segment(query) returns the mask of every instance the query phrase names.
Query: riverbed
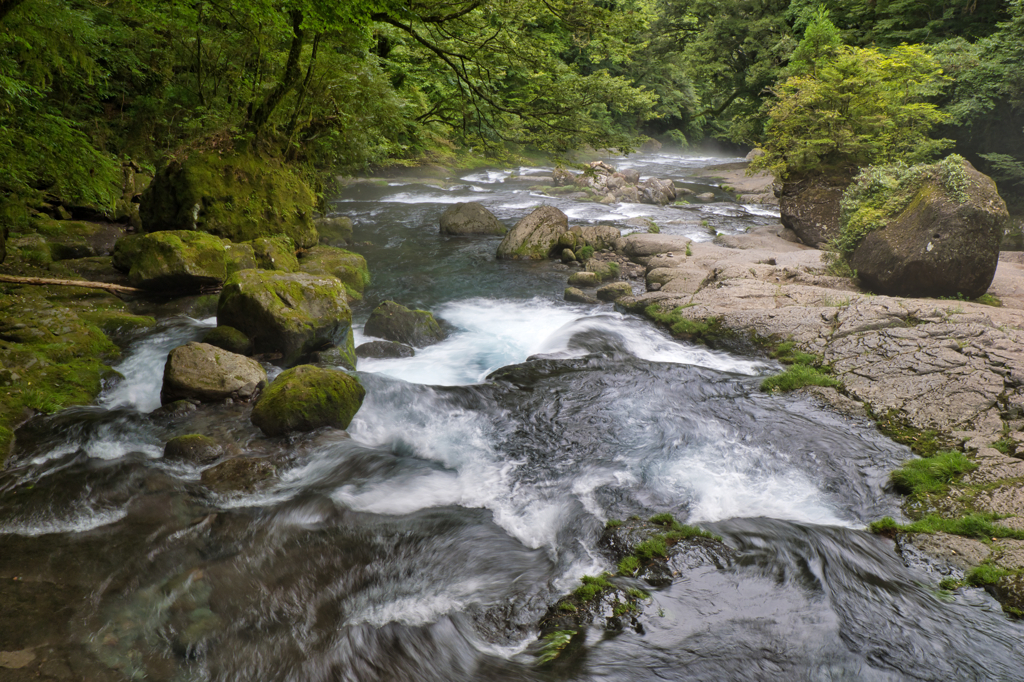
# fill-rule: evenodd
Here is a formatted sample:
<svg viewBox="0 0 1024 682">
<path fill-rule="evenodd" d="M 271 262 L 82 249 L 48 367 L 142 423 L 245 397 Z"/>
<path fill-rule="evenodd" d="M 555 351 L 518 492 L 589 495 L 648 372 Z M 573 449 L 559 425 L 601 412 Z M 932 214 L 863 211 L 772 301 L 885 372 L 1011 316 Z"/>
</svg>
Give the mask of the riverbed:
<svg viewBox="0 0 1024 682">
<path fill-rule="evenodd" d="M 773 207 L 741 204 L 708 167 L 737 160 L 655 152 L 607 162 L 714 196 L 663 207 L 584 202 L 549 194 L 544 179 L 552 168 L 522 167 L 469 172 L 440 184 L 398 179 L 351 183 L 332 205 L 354 221 L 355 249 L 366 256 L 374 281 L 353 309 L 357 336 L 374 305 L 388 299 L 434 312 L 454 329 L 448 339 L 403 360 L 360 360 L 357 373 L 368 395 L 347 433 L 327 430 L 288 439 L 267 439 L 249 423 L 247 404 L 206 406 L 188 414 L 160 414 L 160 379 L 167 352 L 213 328 L 212 317 L 164 314 L 155 330 L 134 343 L 117 369 L 126 377 L 91 406 L 29 421 L 0 479 L 0 568 L 9 576 L 2 598 L 31 616 L 25 626 L 61 633 L 36 657 L 51 656 L 82 679 L 256 680 L 1011 680 L 1024 678 L 1023 632 L 983 590 L 940 591 L 935 567 L 898 556 L 891 542 L 864 532 L 865 524 L 887 514 L 900 519 L 900 499 L 886 488 L 888 473 L 912 454 L 879 434 L 869 421 L 834 414 L 805 396 L 772 396 L 759 391 L 760 379 L 781 369 L 770 359 L 729 354 L 675 340 L 649 322 L 612 308 L 567 303 L 561 298 L 570 269 L 560 264 L 495 261 L 498 237 L 444 237 L 437 219 L 455 201 L 480 201 L 508 226 L 540 204 L 557 205 L 574 224 L 609 223 L 625 232 L 657 229 L 699 242 L 779 220 Z M 667 586 L 649 587 L 643 630 L 593 626 L 570 662 L 540 664 L 537 654 L 538 621 L 584 575 L 615 569 L 598 545 L 607 521 L 665 513 L 721 535 L 736 557 L 726 564 L 679 572 Z M 200 483 L 200 468 L 162 459 L 164 442 L 188 432 L 209 435 L 235 456 L 265 458 L 277 467 L 273 484 L 250 493 L 215 493 Z M 494 371 L 517 364 L 516 381 L 495 379 Z"/>
</svg>

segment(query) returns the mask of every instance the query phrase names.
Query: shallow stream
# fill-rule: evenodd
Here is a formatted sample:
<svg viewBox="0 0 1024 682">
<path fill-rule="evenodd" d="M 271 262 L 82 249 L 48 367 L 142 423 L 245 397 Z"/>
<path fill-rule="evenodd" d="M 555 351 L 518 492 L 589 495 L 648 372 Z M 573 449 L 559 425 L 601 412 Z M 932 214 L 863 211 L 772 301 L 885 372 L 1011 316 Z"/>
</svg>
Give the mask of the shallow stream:
<svg viewBox="0 0 1024 682">
<path fill-rule="evenodd" d="M 367 256 L 374 282 L 354 310 L 357 332 L 376 303 L 389 299 L 431 310 L 456 329 L 447 341 L 400 360 L 360 360 L 358 374 L 368 394 L 347 435 L 329 430 L 289 439 L 267 440 L 249 422 L 247 405 L 216 405 L 180 416 L 156 416 L 163 363 L 170 348 L 201 337 L 216 321 L 169 315 L 129 349 L 118 368 L 127 378 L 92 406 L 33 420 L 19 432 L 17 450 L 0 477 L 0 570 L 34 586 L 41 620 L 59 621 L 80 676 L 96 679 L 246 680 L 1024 680 L 1024 626 L 1008 619 L 982 590 L 938 591 L 938 576 L 923 564 L 908 568 L 888 541 L 862 531 L 868 521 L 899 513 L 899 499 L 885 490 L 888 472 L 912 455 L 866 422 L 826 412 L 807 397 L 765 395 L 757 385 L 779 365 L 679 342 L 640 318 L 560 300 L 569 270 L 555 263 L 496 262 L 497 237 L 441 237 L 437 218 L 452 202 L 479 200 L 509 225 L 541 202 L 559 206 L 574 223 L 599 222 L 642 231 L 630 218 L 650 217 L 666 232 L 703 240 L 778 220 L 767 207 L 741 205 L 715 183 L 706 165 L 738 160 L 650 153 L 610 163 L 683 182 L 716 198 L 681 206 L 601 205 L 542 195 L 531 179 L 552 169 L 528 168 L 475 172 L 446 185 L 388 182 L 351 184 L 337 199 L 336 210 L 354 219 L 357 250 Z M 682 571 L 667 587 L 651 588 L 644 631 L 591 628 L 584 648 L 563 664 L 540 665 L 536 655 L 537 623 L 549 607 L 586 575 L 614 569 L 596 547 L 606 521 L 665 512 L 719 534 L 737 554 L 730 565 Z M 244 456 L 268 458 L 278 464 L 279 482 L 259 493 L 218 495 L 202 486 L 198 467 L 162 461 L 163 443 L 187 432 L 208 434 Z M 512 381 L 488 379 L 497 369 L 519 364 Z"/>
</svg>

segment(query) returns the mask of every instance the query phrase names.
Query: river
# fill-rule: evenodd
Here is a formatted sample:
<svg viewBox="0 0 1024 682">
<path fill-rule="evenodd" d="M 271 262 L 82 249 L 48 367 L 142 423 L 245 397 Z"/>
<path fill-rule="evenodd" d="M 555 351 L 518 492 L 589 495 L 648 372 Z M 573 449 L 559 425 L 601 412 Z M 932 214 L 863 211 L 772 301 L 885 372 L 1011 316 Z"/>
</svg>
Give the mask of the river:
<svg viewBox="0 0 1024 682">
<path fill-rule="evenodd" d="M 653 218 L 663 232 L 703 240 L 778 220 L 771 208 L 738 204 L 705 166 L 734 160 L 655 152 L 608 161 L 715 193 L 715 199 L 676 206 L 604 205 L 542 195 L 530 178 L 552 170 L 528 167 L 468 173 L 444 185 L 397 181 L 352 183 L 333 204 L 355 222 L 356 250 L 366 255 L 374 281 L 354 311 L 357 341 L 370 310 L 384 299 L 431 310 L 455 328 L 447 340 L 404 360 L 360 360 L 358 374 L 368 393 L 347 434 L 329 430 L 272 441 L 248 423 L 248 405 L 211 405 L 181 416 L 157 413 L 163 363 L 170 349 L 201 337 L 216 321 L 163 312 L 157 328 L 133 344 L 117 368 L 126 378 L 93 405 L 33 419 L 20 431 L 15 452 L 0 476 L 0 567 L 31 587 L 34 619 L 66 636 L 52 647 L 82 679 L 253 680 L 566 680 L 1024 680 L 1023 626 L 1010 620 L 983 590 L 939 591 L 937 571 L 922 561 L 904 562 L 890 541 L 863 532 L 869 520 L 899 514 L 900 499 L 886 490 L 887 474 L 912 454 L 879 434 L 870 422 L 825 411 L 806 396 L 766 396 L 757 386 L 779 365 L 676 341 L 648 322 L 604 306 L 585 306 L 561 300 L 569 270 L 560 264 L 495 261 L 496 237 L 439 236 L 438 217 L 452 202 L 478 200 L 509 225 L 541 202 L 560 207 L 573 223 L 600 222 L 643 231 L 635 217 Z M 731 562 L 681 571 L 668 585 L 650 588 L 642 628 L 614 631 L 595 625 L 570 660 L 539 664 L 536 643 L 540 617 L 583 576 L 614 569 L 597 545 L 606 521 L 664 512 L 721 535 L 734 553 Z M 276 483 L 255 493 L 216 494 L 201 485 L 199 467 L 162 460 L 163 442 L 188 432 L 210 435 L 238 455 L 269 458 L 279 469 Z M 514 382 L 487 378 L 517 364 Z"/>
</svg>

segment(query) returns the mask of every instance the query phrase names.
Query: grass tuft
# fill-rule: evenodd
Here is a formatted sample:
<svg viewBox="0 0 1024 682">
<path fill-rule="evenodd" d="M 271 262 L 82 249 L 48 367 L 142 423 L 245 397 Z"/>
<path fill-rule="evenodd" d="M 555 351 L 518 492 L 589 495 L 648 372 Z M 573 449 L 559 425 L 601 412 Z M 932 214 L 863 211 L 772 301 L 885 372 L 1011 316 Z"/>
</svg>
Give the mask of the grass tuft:
<svg viewBox="0 0 1024 682">
<path fill-rule="evenodd" d="M 793 391 L 806 386 L 841 387 L 842 383 L 817 368 L 802 364 L 794 364 L 783 373 L 765 378 L 760 385 L 762 391 L 772 393 Z"/>
<path fill-rule="evenodd" d="M 919 499 L 932 495 L 941 495 L 947 492 L 950 484 L 963 475 L 978 468 L 978 465 L 972 462 L 962 453 L 954 451 L 945 451 L 928 458 L 912 460 L 890 474 L 890 479 L 898 492 Z"/>
</svg>

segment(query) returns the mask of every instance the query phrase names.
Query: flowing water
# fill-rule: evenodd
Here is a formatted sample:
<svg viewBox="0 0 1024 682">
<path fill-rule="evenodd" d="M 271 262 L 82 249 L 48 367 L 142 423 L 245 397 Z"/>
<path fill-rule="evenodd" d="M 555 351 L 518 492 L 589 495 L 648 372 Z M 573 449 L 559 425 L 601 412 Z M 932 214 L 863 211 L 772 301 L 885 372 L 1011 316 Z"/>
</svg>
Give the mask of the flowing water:
<svg viewBox="0 0 1024 682">
<path fill-rule="evenodd" d="M 433 310 L 455 329 L 446 341 L 400 360 L 360 360 L 358 374 L 368 394 L 347 434 L 330 430 L 279 440 L 265 439 L 248 421 L 247 405 L 215 405 L 182 416 L 157 413 L 163 360 L 170 349 L 203 334 L 216 320 L 171 316 L 127 351 L 119 369 L 127 378 L 92 406 L 34 419 L 19 431 L 16 452 L 0 476 L 0 571 L 25 587 L 4 586 L 3 600 L 36 598 L 39 627 L 62 632 L 68 662 L 86 679 L 268 680 L 1024 680 L 1023 630 L 982 590 L 937 591 L 938 576 L 925 563 L 907 567 L 891 543 L 862 531 L 868 520 L 899 513 L 899 500 L 884 489 L 888 472 L 911 454 L 878 434 L 869 422 L 827 413 L 805 397 L 765 396 L 757 384 L 778 365 L 675 341 L 647 322 L 603 306 L 587 307 L 560 300 L 568 270 L 554 263 L 496 262 L 497 237 L 440 237 L 437 218 L 454 201 L 478 200 L 509 225 L 540 202 L 557 205 L 575 222 L 603 222 L 634 230 L 630 217 L 649 216 L 666 232 L 709 240 L 708 226 L 725 233 L 778 220 L 769 209 L 741 205 L 715 187 L 716 201 L 669 207 L 593 204 L 543 196 L 530 188 L 548 168 L 473 173 L 449 185 L 358 183 L 344 190 L 335 207 L 355 220 L 355 236 L 372 269 L 373 285 L 355 311 L 357 334 L 373 306 L 386 298 Z M 683 567 L 669 585 L 651 588 L 642 628 L 614 632 L 594 625 L 580 650 L 554 665 L 538 664 L 536 641 L 540 617 L 583 576 L 614 569 L 597 546 L 606 521 L 665 512 L 718 533 L 735 553 L 727 564 Z M 201 484 L 199 467 L 162 460 L 163 442 L 186 433 L 205 433 L 238 454 L 272 459 L 278 467 L 279 481 L 256 493 L 215 494 Z M 660 177 L 707 179 L 713 159 L 664 154 L 612 161 Z"/>
</svg>

